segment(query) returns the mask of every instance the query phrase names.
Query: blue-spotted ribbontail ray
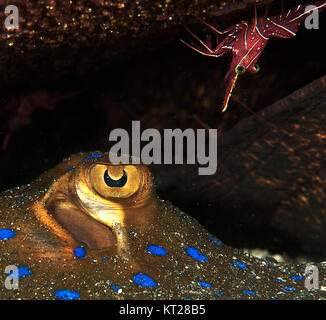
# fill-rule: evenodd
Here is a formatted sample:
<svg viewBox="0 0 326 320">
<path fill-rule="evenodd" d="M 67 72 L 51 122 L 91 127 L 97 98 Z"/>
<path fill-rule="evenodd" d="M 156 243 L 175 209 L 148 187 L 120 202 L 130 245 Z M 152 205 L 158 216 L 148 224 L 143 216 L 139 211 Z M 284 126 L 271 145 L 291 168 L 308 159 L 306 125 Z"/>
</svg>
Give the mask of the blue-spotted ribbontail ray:
<svg viewBox="0 0 326 320">
<path fill-rule="evenodd" d="M 306 290 L 305 285 L 305 265 L 281 264 L 269 259 L 263 260 L 225 245 L 201 226 L 197 221 L 168 202 L 160 199 L 156 195 L 153 180 L 149 169 L 143 165 L 112 165 L 108 154 L 96 152 L 88 154 L 83 153 L 71 156 L 54 168 L 46 172 L 31 184 L 6 191 L 0 194 L 0 267 L 2 271 L 9 265 L 17 266 L 19 274 L 19 289 L 7 290 L 3 284 L 0 289 L 0 299 L 231 299 L 315 299 L 325 297 L 322 282 L 317 290 Z M 325 268 L 323 263 L 318 263 L 319 279 L 323 279 Z M 9 275 L 2 272 L 1 284 Z"/>
</svg>

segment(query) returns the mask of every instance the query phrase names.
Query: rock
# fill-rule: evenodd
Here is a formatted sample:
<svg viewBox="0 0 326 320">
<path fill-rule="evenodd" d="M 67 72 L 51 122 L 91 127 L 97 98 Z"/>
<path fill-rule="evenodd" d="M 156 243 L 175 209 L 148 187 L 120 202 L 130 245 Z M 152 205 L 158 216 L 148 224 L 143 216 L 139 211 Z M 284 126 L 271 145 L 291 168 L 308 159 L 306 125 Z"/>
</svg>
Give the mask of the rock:
<svg viewBox="0 0 326 320">
<path fill-rule="evenodd" d="M 165 166 L 155 167 L 158 192 L 164 198 L 168 194 L 171 202 L 194 215 L 204 223 L 209 230 L 214 230 L 225 242 L 239 247 L 250 246 L 266 247 L 272 251 L 287 252 L 293 255 L 302 254 L 319 259 L 325 258 L 326 237 L 324 231 L 326 227 L 326 193 L 325 189 L 326 173 L 325 169 L 326 153 L 326 128 L 322 125 L 326 120 L 325 108 L 326 104 L 326 75 L 285 98 L 264 109 L 258 116 L 252 116 L 241 121 L 231 130 L 224 134 L 219 156 L 220 164 L 218 172 L 211 176 L 198 176 L 196 166 L 181 166 L 175 167 Z"/>
<path fill-rule="evenodd" d="M 43 74 L 55 74 L 55 81 L 59 81 L 66 76 L 71 74 L 82 75 L 99 70 L 105 65 L 145 50 L 149 50 L 152 46 L 163 45 L 175 39 L 189 15 L 201 15 L 206 12 L 210 12 L 220 15 L 225 15 L 253 4 L 255 0 L 235 1 L 224 1 L 206 0 L 199 3 L 195 1 L 168 1 L 156 0 L 126 1 L 80 0 L 75 2 L 62 0 L 46 0 L 42 1 L 28 0 L 14 0 L 9 3 L 18 7 L 19 11 L 19 30 L 9 30 L 2 28 L 0 35 L 0 65 L 2 77 L 0 82 L 2 89 L 14 83 L 16 87 L 20 83 L 26 88 L 31 71 L 34 79 L 33 84 L 38 82 L 42 84 L 49 80 Z M 4 23 L 6 15 L 3 8 L 0 13 L 0 20 Z M 260 4 L 271 1 L 261 0 Z"/>
</svg>

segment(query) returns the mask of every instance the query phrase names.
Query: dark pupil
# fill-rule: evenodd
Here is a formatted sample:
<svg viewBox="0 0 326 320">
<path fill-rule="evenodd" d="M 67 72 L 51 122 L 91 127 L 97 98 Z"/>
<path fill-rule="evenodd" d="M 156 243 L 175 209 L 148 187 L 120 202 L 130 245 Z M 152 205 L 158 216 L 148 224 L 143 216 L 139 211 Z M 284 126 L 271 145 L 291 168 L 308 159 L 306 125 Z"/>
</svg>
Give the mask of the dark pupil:
<svg viewBox="0 0 326 320">
<path fill-rule="evenodd" d="M 244 67 L 242 66 L 238 66 L 238 72 L 240 72 L 240 73 L 244 71 Z"/>
<path fill-rule="evenodd" d="M 127 175 L 124 169 L 122 177 L 117 180 L 112 179 L 109 175 L 108 172 L 108 170 L 106 170 L 104 174 L 104 180 L 106 184 L 110 187 L 117 187 L 121 188 L 122 187 L 126 184 L 127 180 Z"/>
</svg>

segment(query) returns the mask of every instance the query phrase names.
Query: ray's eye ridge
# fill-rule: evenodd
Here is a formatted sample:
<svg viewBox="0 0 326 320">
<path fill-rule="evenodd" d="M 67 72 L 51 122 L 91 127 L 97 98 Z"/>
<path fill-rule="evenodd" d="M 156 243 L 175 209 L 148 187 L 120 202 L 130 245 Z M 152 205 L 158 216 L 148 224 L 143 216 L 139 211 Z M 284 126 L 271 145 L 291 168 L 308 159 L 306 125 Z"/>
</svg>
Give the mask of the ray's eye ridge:
<svg viewBox="0 0 326 320">
<path fill-rule="evenodd" d="M 106 170 L 104 174 L 104 180 L 106 184 L 110 187 L 116 187 L 121 188 L 126 184 L 127 180 L 127 175 L 124 169 L 122 177 L 116 180 L 112 179 L 108 173 L 108 170 Z"/>
</svg>

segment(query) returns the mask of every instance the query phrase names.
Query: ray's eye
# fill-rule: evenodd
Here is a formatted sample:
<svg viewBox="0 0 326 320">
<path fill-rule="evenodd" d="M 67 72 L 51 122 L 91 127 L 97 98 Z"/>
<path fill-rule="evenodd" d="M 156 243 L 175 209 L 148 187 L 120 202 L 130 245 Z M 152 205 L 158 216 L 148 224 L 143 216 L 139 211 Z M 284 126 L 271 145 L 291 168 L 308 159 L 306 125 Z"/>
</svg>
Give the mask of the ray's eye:
<svg viewBox="0 0 326 320">
<path fill-rule="evenodd" d="M 128 165 L 116 165 L 96 164 L 90 168 L 87 175 L 88 185 L 99 195 L 104 198 L 125 198 L 129 197 L 137 192 L 141 185 L 142 177 L 139 170 L 136 166 Z"/>
<path fill-rule="evenodd" d="M 111 178 L 108 173 L 108 170 L 106 170 L 104 174 L 104 180 L 106 184 L 110 187 L 116 187 L 121 188 L 126 184 L 127 180 L 127 175 L 124 169 L 122 177 L 116 180 Z"/>
<path fill-rule="evenodd" d="M 239 74 L 243 74 L 246 70 L 246 68 L 244 66 L 240 65 L 238 65 L 235 69 L 236 73 Z"/>
</svg>

